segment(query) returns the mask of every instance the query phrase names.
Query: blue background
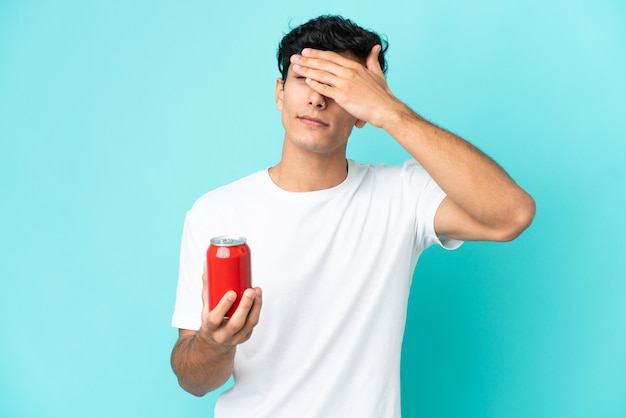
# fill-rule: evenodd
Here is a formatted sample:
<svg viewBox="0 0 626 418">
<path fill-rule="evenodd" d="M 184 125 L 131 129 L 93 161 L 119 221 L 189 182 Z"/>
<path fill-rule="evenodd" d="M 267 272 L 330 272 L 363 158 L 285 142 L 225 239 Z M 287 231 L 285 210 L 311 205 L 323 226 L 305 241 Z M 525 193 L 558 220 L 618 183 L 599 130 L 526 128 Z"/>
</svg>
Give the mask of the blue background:
<svg viewBox="0 0 626 418">
<path fill-rule="evenodd" d="M 0 0 L 0 331 L 0 417 L 209 417 L 217 394 L 198 399 L 179 390 L 168 360 L 178 332 L 169 325 L 174 302 L 180 237 L 185 212 L 197 197 L 214 187 L 278 162 L 283 131 L 274 103 L 276 44 L 289 28 L 322 13 L 340 13 L 386 35 L 390 41 L 388 80 L 393 91 L 419 113 L 473 142 L 500 163 L 536 198 L 538 210 L 534 225 L 512 244 L 468 243 L 455 253 L 432 248 L 422 256 L 413 284 L 403 355 L 403 411 L 405 417 L 596 417 L 626 417 L 626 273 L 624 246 L 626 127 L 626 4 L 619 0 L 543 1 L 321 1 L 300 3 L 288 1 L 58 1 Z M 383 132 L 366 126 L 351 138 L 349 157 L 366 162 L 402 162 L 408 155 Z"/>
</svg>

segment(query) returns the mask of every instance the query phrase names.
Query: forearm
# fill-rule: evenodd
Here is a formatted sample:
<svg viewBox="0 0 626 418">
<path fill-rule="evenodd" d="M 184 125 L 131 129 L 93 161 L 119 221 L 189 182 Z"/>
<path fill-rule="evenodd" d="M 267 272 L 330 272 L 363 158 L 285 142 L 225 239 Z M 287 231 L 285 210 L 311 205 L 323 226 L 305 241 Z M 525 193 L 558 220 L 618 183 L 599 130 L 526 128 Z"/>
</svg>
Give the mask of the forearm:
<svg viewBox="0 0 626 418">
<path fill-rule="evenodd" d="M 427 171 L 451 199 L 476 221 L 493 228 L 502 228 L 525 229 L 534 214 L 534 201 L 524 190 L 520 188 L 498 164 L 467 141 L 427 121 L 412 111 L 402 103 L 397 102 L 387 116 L 383 128 L 401 144 Z"/>
<path fill-rule="evenodd" d="M 228 379 L 232 373 L 235 350 L 235 346 L 227 347 L 212 345 L 198 334 L 180 337 L 172 351 L 171 362 L 172 368 L 177 377 L 181 387 L 196 396 L 201 396 L 222 386 Z"/>
</svg>

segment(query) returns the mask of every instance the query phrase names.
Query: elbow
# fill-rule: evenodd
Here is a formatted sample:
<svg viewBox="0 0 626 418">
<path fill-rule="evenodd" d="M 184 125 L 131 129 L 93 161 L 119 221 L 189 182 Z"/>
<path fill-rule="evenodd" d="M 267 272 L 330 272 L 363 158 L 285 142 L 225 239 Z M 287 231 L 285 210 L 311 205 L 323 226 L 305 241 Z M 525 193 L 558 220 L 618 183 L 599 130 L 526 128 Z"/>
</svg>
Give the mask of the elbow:
<svg viewBox="0 0 626 418">
<path fill-rule="evenodd" d="M 212 388 L 208 387 L 200 381 L 196 381 L 188 372 L 186 374 L 185 370 L 181 370 L 180 365 L 176 361 L 172 361 L 171 365 L 174 373 L 177 379 L 178 384 L 182 389 L 191 394 L 197 397 L 202 397 L 212 390 Z M 174 356 L 171 358 L 174 359 Z"/>
<path fill-rule="evenodd" d="M 215 377 L 210 379 L 204 378 L 199 379 L 195 376 L 183 373 L 179 374 L 175 372 L 179 386 L 188 393 L 197 397 L 202 397 L 211 392 L 221 387 L 228 379 L 230 375 L 219 378 Z"/>
<path fill-rule="evenodd" d="M 181 388 L 185 390 L 187 392 L 197 397 L 202 397 L 207 394 L 211 390 L 207 390 L 201 389 L 197 387 L 193 387 L 185 384 L 179 378 L 178 382 Z"/>
<path fill-rule="evenodd" d="M 508 217 L 509 220 L 506 227 L 501 230 L 501 234 L 498 241 L 507 242 L 515 239 L 530 226 L 535 216 L 536 210 L 536 205 L 534 200 L 530 195 L 526 194 L 522 202 L 517 204 L 514 210 L 511 211 Z"/>
<path fill-rule="evenodd" d="M 195 379 L 191 376 L 183 374 L 176 374 L 179 386 L 188 393 L 197 397 L 203 397 L 208 393 L 213 391 L 221 387 L 228 379 L 223 379 L 218 381 L 214 380 L 199 380 Z"/>
</svg>

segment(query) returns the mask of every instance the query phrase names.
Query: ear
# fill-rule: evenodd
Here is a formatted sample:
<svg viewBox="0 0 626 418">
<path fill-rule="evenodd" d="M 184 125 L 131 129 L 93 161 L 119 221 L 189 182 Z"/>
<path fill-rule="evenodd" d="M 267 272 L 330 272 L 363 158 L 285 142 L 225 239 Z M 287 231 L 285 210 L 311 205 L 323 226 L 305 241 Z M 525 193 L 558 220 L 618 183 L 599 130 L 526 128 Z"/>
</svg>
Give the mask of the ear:
<svg viewBox="0 0 626 418">
<path fill-rule="evenodd" d="M 284 80 L 283 80 L 279 78 L 276 81 L 275 96 L 276 104 L 276 109 L 282 112 L 283 108 L 284 88 Z"/>
<path fill-rule="evenodd" d="M 358 119 L 357 119 L 355 123 L 355 127 L 358 128 L 363 128 L 365 126 L 366 122 L 362 120 Z"/>
</svg>

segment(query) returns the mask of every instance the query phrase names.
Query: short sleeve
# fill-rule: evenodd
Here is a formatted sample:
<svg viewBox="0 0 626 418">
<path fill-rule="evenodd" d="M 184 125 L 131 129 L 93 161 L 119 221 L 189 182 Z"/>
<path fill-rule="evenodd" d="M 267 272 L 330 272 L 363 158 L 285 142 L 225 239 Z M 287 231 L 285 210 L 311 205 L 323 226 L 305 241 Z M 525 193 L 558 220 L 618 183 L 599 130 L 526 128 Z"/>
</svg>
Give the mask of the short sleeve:
<svg viewBox="0 0 626 418">
<path fill-rule="evenodd" d="M 194 222 L 193 214 L 189 211 L 186 216 L 183 230 L 180 253 L 179 266 L 179 275 L 176 296 L 176 300 L 174 312 L 172 319 L 172 326 L 181 329 L 198 330 L 201 325 L 202 299 L 202 277 L 206 247 L 203 239 L 198 238 L 204 236 L 201 232 L 201 226 Z"/>
<path fill-rule="evenodd" d="M 416 246 L 419 252 L 420 252 L 432 245 L 439 245 L 446 249 L 452 250 L 461 246 L 463 242 L 440 235 L 435 232 L 434 223 L 435 216 L 439 207 L 446 196 L 445 192 L 439 186 L 419 163 L 413 159 L 405 162 L 402 166 L 402 173 L 406 183 L 411 193 L 416 194 L 417 198 L 415 202 L 415 228 Z"/>
</svg>

